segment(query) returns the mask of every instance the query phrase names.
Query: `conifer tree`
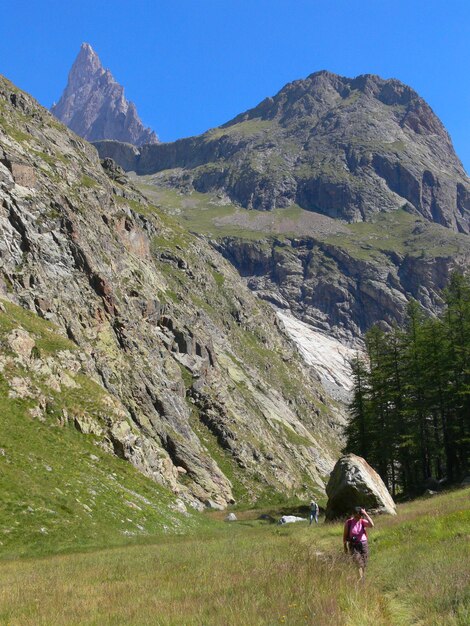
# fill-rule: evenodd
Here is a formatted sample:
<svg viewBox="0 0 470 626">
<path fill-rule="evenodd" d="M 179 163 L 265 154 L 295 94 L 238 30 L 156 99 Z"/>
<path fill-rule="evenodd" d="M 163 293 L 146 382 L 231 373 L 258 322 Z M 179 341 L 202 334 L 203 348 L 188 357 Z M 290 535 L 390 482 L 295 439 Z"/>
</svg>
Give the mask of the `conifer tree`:
<svg viewBox="0 0 470 626">
<path fill-rule="evenodd" d="M 369 433 L 371 429 L 370 418 L 370 390 L 368 381 L 369 375 L 365 359 L 357 354 L 350 363 L 351 367 L 354 387 L 353 397 L 349 407 L 351 418 L 346 428 L 346 439 L 347 437 L 346 449 L 347 449 L 365 458 L 369 458 L 370 448 Z"/>
<path fill-rule="evenodd" d="M 365 335 L 366 357 L 356 356 L 352 363 L 354 391 L 351 407 L 351 420 L 346 430 L 347 440 L 346 450 L 355 452 L 365 457 L 378 472 L 394 494 L 400 490 L 407 494 L 419 493 L 430 477 L 440 479 L 446 477 L 451 482 L 458 480 L 469 472 L 470 440 L 470 278 L 454 273 L 445 294 L 446 307 L 440 318 L 426 318 L 418 303 L 412 301 L 408 307 L 406 324 L 403 330 L 397 328 L 387 334 L 375 326 Z"/>
</svg>

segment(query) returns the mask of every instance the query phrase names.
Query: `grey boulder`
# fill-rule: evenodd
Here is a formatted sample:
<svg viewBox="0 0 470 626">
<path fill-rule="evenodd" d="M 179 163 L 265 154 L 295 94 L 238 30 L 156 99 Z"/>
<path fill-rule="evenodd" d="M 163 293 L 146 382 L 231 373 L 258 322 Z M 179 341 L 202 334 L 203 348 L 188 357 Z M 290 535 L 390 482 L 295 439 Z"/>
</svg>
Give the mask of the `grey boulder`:
<svg viewBox="0 0 470 626">
<path fill-rule="evenodd" d="M 328 500 L 326 511 L 326 519 L 330 520 L 349 515 L 355 506 L 360 506 L 372 513 L 383 513 L 396 515 L 396 506 L 384 483 L 378 473 L 361 457 L 349 453 L 338 460 L 330 476 L 326 489 Z"/>
</svg>

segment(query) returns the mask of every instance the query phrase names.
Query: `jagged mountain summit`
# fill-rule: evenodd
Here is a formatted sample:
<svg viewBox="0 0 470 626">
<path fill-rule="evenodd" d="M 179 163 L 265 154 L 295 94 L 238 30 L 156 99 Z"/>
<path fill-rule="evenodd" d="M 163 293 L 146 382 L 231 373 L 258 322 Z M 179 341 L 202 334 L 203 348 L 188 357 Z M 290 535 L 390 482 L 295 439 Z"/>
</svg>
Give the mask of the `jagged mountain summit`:
<svg viewBox="0 0 470 626">
<path fill-rule="evenodd" d="M 112 156 L 125 167 L 146 175 L 171 168 L 182 168 L 180 175 L 171 172 L 171 185 L 201 192 L 222 191 L 243 207 L 264 210 L 287 207 L 295 204 L 305 209 L 350 222 L 367 221 L 376 213 L 402 208 L 457 231 L 468 233 L 470 228 L 470 182 L 453 148 L 449 135 L 429 106 L 414 90 L 395 79 L 386 80 L 374 75 L 363 75 L 352 79 L 321 71 L 287 85 L 277 94 L 222 126 L 197 137 L 183 139 L 173 143 L 142 147 L 139 154 L 132 154 L 123 147 L 98 145 L 101 155 Z"/>
<path fill-rule="evenodd" d="M 76 133 L 89 141 L 111 139 L 129 143 L 138 146 L 145 144 L 154 144 L 158 142 L 156 134 L 150 129 L 143 126 L 134 104 L 125 99 L 124 89 L 113 77 L 110 71 L 103 67 L 97 54 L 88 43 L 83 43 L 79 53 L 69 73 L 67 85 L 58 103 L 51 106 L 51 112 L 61 121 Z"/>
</svg>

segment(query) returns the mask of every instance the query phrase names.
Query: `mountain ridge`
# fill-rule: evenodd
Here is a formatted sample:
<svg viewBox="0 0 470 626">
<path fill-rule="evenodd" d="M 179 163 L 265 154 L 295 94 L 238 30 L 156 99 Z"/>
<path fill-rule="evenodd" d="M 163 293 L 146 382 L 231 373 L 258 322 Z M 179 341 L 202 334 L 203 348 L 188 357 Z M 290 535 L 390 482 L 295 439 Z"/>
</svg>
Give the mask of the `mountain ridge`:
<svg viewBox="0 0 470 626">
<path fill-rule="evenodd" d="M 373 75 L 362 75 L 351 80 L 323 70 L 288 84 L 276 94 L 217 128 L 198 136 L 152 146 L 143 145 L 136 154 L 111 142 L 99 142 L 95 144 L 101 156 L 110 156 L 126 169 L 145 176 L 172 169 L 169 177 L 161 176 L 162 184 L 185 190 L 226 193 L 232 201 L 248 209 L 270 210 L 296 204 L 305 209 L 350 222 L 367 221 L 377 212 L 406 208 L 456 231 L 468 233 L 470 226 L 470 182 L 454 150 L 447 131 L 427 103 L 413 90 L 396 79 L 385 80 Z"/>
<path fill-rule="evenodd" d="M 453 269 L 465 269 L 470 253 L 470 181 L 440 120 L 415 90 L 395 79 L 384 79 L 370 74 L 348 79 L 323 70 L 284 86 L 277 94 L 220 126 L 203 134 L 166 144 L 136 148 L 109 141 L 95 144 L 101 156 L 110 156 L 126 169 L 136 172 L 135 183 L 159 205 L 171 204 L 170 212 L 194 232 L 206 234 L 221 253 L 233 263 L 252 290 L 278 307 L 289 309 L 301 320 L 317 328 L 354 341 L 375 322 L 387 328 L 403 322 L 408 301 L 414 297 L 431 315 L 439 310 L 441 290 Z"/>
</svg>

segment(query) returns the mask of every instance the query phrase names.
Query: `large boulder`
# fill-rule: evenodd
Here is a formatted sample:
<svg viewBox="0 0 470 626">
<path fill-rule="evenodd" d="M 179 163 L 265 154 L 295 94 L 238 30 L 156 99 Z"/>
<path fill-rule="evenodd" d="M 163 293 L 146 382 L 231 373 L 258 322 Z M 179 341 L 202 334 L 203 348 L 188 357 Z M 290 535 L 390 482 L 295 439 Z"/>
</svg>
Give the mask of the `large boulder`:
<svg viewBox="0 0 470 626">
<path fill-rule="evenodd" d="M 383 481 L 376 471 L 361 457 L 349 453 L 338 460 L 330 476 L 326 489 L 328 500 L 326 511 L 326 519 L 330 520 L 348 515 L 355 506 L 361 506 L 373 513 L 379 513 L 396 514 L 396 507 Z"/>
</svg>

